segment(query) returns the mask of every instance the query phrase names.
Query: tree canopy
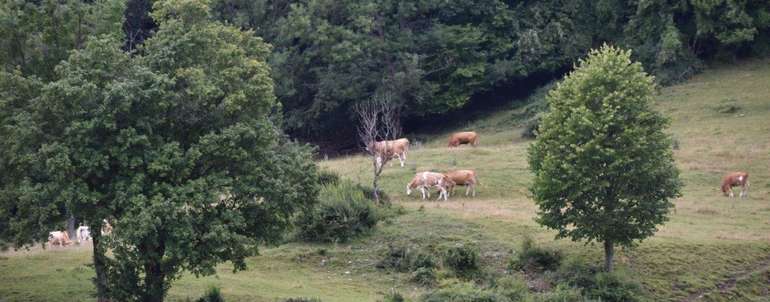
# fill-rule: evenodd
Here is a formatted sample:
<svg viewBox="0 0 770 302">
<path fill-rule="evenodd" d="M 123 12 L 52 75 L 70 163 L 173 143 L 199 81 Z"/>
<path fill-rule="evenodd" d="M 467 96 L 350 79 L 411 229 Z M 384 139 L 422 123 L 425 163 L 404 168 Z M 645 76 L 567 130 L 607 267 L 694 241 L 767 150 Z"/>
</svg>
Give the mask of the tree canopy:
<svg viewBox="0 0 770 302">
<path fill-rule="evenodd" d="M 314 203 L 318 190 L 316 169 L 307 148 L 287 141 L 280 129 L 280 106 L 275 97 L 267 63 L 270 47 L 251 33 L 212 20 L 207 2 L 194 0 L 156 1 L 153 17 L 160 27 L 133 55 L 122 50 L 124 42 L 109 35 L 93 36 L 56 67 L 56 80 L 46 83 L 15 73 L 4 73 L 0 84 L 3 88 L 2 126 L 3 140 L 0 201 L 0 237 L 19 246 L 45 240 L 50 230 L 58 228 L 69 212 L 92 227 L 98 295 L 121 301 L 162 301 L 171 282 L 183 271 L 211 275 L 219 262 L 231 261 L 237 270 L 245 267 L 244 258 L 256 254 L 258 245 L 278 242 L 297 211 Z M 99 235 L 104 218 L 115 228 L 110 236 Z"/>
<path fill-rule="evenodd" d="M 653 78 L 645 73 L 640 63 L 632 63 L 630 52 L 606 45 L 600 49 L 591 51 L 586 59 L 580 60 L 575 69 L 547 95 L 550 110 L 543 118 L 536 141 L 529 147 L 529 165 L 535 176 L 530 190 L 539 208 L 538 223 L 558 231 L 557 237 L 604 242 L 608 269 L 612 269 L 612 249 L 615 244 L 627 246 L 653 235 L 658 225 L 666 221 L 669 210 L 673 205 L 669 199 L 679 196 L 680 182 L 673 158 L 670 139 L 664 131 L 668 121 L 652 108 Z"/>
</svg>

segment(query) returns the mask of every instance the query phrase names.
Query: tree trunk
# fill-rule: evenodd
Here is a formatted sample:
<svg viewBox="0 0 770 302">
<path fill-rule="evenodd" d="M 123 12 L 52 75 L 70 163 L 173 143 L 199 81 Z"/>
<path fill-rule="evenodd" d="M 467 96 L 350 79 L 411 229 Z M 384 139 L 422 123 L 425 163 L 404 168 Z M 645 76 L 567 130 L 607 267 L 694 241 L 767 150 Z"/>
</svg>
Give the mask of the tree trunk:
<svg viewBox="0 0 770 302">
<path fill-rule="evenodd" d="M 604 244 L 605 256 L 605 270 L 608 272 L 612 272 L 613 270 L 614 247 L 613 241 L 609 240 L 605 240 Z"/>
<path fill-rule="evenodd" d="M 102 239 L 101 230 L 101 220 L 93 219 L 98 223 L 93 223 L 88 226 L 91 231 L 93 249 L 93 262 L 96 275 L 93 280 L 97 291 L 97 302 L 109 302 L 109 297 L 107 275 L 107 259 L 105 255 L 105 250 L 103 244 L 101 244 Z"/>
<path fill-rule="evenodd" d="M 379 175 L 381 171 L 381 166 L 378 166 L 377 160 L 377 156 L 375 155 L 373 162 L 374 167 L 373 180 L 373 196 L 375 200 L 375 201 L 378 205 L 380 202 L 379 189 L 378 185 Z M 382 166 L 385 163 L 381 163 Z"/>
<path fill-rule="evenodd" d="M 149 302 L 163 302 L 165 295 L 165 276 L 162 271 L 160 263 L 152 260 L 147 260 L 151 262 L 144 264 L 145 270 L 144 286 L 145 296 L 142 301 Z"/>
<path fill-rule="evenodd" d="M 66 226 L 66 230 L 70 239 L 70 240 L 74 240 L 77 238 L 76 229 L 76 222 L 77 222 L 74 216 L 75 215 L 70 214 L 69 218 L 67 220 Z"/>
</svg>

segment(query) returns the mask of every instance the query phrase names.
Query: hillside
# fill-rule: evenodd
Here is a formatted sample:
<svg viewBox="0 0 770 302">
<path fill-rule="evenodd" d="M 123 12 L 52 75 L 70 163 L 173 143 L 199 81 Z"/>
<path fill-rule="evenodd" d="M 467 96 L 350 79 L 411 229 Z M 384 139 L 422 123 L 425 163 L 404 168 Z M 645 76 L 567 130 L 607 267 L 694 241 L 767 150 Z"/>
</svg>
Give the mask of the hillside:
<svg viewBox="0 0 770 302">
<path fill-rule="evenodd" d="M 328 245 L 292 243 L 262 250 L 262 255 L 250 259 L 248 270 L 232 275 L 230 265 L 221 265 L 216 277 L 198 278 L 187 276 L 175 282 L 168 298 L 173 301 L 198 298 L 209 286 L 220 286 L 227 301 L 271 301 L 291 297 L 317 297 L 324 301 L 376 301 L 393 289 L 413 299 L 427 290 L 408 282 L 409 275 L 374 268 L 391 246 L 415 246 L 436 251 L 460 242 L 478 245 L 484 270 L 504 275 L 513 249 L 518 249 L 525 236 L 533 237 L 536 244 L 599 264 L 601 257 L 601 247 L 553 239 L 554 233 L 539 226 L 533 219 L 536 209 L 527 192 L 530 176 L 526 161 L 527 141 L 520 138 L 521 128 L 515 126 L 523 108 L 511 108 L 473 122 L 461 128 L 478 130 L 481 135 L 481 147 L 450 149 L 445 148 L 445 134 L 424 136 L 427 140 L 411 149 L 406 167 L 387 167 L 381 184 L 396 206 L 404 207 L 404 214 L 387 219 L 370 236 L 345 244 Z M 670 131 L 677 143 L 675 155 L 685 183 L 684 196 L 677 200 L 669 222 L 662 226 L 657 234 L 634 248 L 619 251 L 617 267 L 641 282 L 646 299 L 656 301 L 770 301 L 770 181 L 770 99 L 770 60 L 766 59 L 725 66 L 716 66 L 682 84 L 661 89 L 656 101 L 656 107 L 671 119 Z M 95 293 L 89 279 L 93 276 L 89 248 L 77 248 L 22 251 L 0 253 L 0 301 L 78 301 L 90 298 Z M 416 171 L 431 170 L 444 171 L 456 168 L 473 168 L 478 172 L 481 184 L 476 198 L 467 198 L 458 194 L 447 202 L 425 201 L 404 194 L 404 187 Z M 370 162 L 361 155 L 320 162 L 323 168 L 337 172 L 344 178 L 363 184 L 371 183 Z M 724 172 L 747 169 L 753 182 L 747 200 L 727 199 L 717 189 Z"/>
</svg>

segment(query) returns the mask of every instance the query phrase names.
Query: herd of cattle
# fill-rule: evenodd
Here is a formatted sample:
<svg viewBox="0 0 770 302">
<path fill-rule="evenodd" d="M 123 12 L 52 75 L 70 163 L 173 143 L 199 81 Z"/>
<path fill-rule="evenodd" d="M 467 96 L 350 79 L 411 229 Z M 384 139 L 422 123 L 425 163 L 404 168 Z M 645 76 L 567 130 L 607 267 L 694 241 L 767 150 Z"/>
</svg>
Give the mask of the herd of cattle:
<svg viewBox="0 0 770 302">
<path fill-rule="evenodd" d="M 438 189 L 439 193 L 438 199 L 448 200 L 448 196 L 454 193 L 455 186 L 466 186 L 465 196 L 472 194 L 475 198 L 476 192 L 475 187 L 479 183 L 476 174 L 475 170 L 455 170 L 444 173 L 429 171 L 418 172 L 406 186 L 406 192 L 409 196 L 413 190 L 419 190 L 422 195 L 422 199 L 430 198 L 430 190 L 433 188 Z M 410 142 L 405 138 L 399 138 L 401 139 L 372 142 L 365 149 L 374 155 L 377 166 L 381 166 L 385 162 L 394 158 L 398 158 L 402 168 L 406 160 Z M 449 138 L 448 147 L 452 148 L 464 144 L 468 144 L 474 146 L 478 146 L 478 133 L 470 131 L 453 133 Z"/>
<path fill-rule="evenodd" d="M 63 247 L 69 245 L 73 243 L 69 235 L 66 231 L 53 231 L 49 233 L 48 240 L 49 245 L 54 246 L 58 245 Z M 75 233 L 78 245 L 91 240 L 91 236 L 90 227 L 81 225 L 76 229 Z M 112 227 L 107 220 L 104 220 L 101 232 L 102 235 L 109 235 L 112 231 Z"/>
<path fill-rule="evenodd" d="M 430 198 L 430 188 L 438 189 L 439 193 L 438 200 L 442 199 L 447 200 L 449 195 L 453 195 L 455 186 L 461 185 L 466 187 L 466 197 L 471 191 L 475 198 L 475 187 L 478 183 L 475 170 L 457 170 L 444 173 L 429 171 L 418 172 L 406 186 L 406 194 L 411 195 L 412 190 L 419 189 L 422 195 L 422 199 Z M 402 168 L 405 163 L 409 146 L 409 139 L 401 138 L 396 140 L 380 141 L 371 144 L 365 149 L 374 155 L 377 165 L 381 165 L 386 161 L 398 157 Z M 747 198 L 750 184 L 748 180 L 748 172 L 738 172 L 728 173 L 723 179 L 721 189 L 725 196 L 734 197 L 733 187 L 741 187 L 740 198 Z M 452 148 L 464 144 L 477 146 L 479 136 L 475 131 L 453 133 L 449 138 L 448 147 Z"/>
<path fill-rule="evenodd" d="M 454 194 L 455 186 L 466 186 L 465 196 L 476 196 L 476 187 L 479 183 L 475 170 L 452 170 L 444 173 L 429 171 L 418 172 L 406 186 L 406 194 L 410 196 L 413 190 L 420 190 L 422 199 L 430 198 L 430 189 L 438 189 L 439 193 L 438 200 L 448 200 L 448 196 Z M 375 157 L 377 165 L 381 165 L 391 159 L 397 158 L 402 168 L 406 160 L 410 142 L 405 137 L 401 139 L 375 142 L 367 146 L 366 150 L 372 153 Z M 722 181 L 721 189 L 725 196 L 734 197 L 733 187 L 741 187 L 740 198 L 747 198 L 750 184 L 748 180 L 748 172 L 733 172 L 726 175 Z M 453 133 L 449 139 L 448 147 L 452 148 L 464 144 L 468 144 L 474 147 L 478 145 L 478 135 L 475 131 Z M 66 231 L 54 231 L 49 233 L 48 241 L 50 245 L 66 246 L 72 243 Z M 81 225 L 76 231 L 77 240 L 79 244 L 91 239 L 89 227 Z M 112 226 L 104 219 L 101 235 L 106 235 L 112 232 Z"/>
</svg>

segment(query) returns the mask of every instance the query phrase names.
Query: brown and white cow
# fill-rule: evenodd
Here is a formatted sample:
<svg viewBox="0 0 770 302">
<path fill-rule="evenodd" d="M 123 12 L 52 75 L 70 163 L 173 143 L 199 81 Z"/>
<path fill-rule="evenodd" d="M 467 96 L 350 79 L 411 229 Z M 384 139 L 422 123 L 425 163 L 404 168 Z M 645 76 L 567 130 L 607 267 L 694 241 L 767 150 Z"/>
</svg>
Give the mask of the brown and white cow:
<svg viewBox="0 0 770 302">
<path fill-rule="evenodd" d="M 749 175 L 747 172 L 733 172 L 724 176 L 721 187 L 722 192 L 725 196 L 734 197 L 734 194 L 732 188 L 740 185 L 741 189 L 740 198 L 744 198 L 748 196 L 748 191 L 750 184 L 748 179 Z"/>
<path fill-rule="evenodd" d="M 430 198 L 430 188 L 437 188 L 439 191 L 438 201 L 442 198 L 446 201 L 448 198 L 447 188 L 454 185 L 452 181 L 442 173 L 432 172 L 418 172 L 406 186 L 406 191 L 407 195 L 411 194 L 412 190 L 419 188 L 422 194 L 422 199 Z"/>
<path fill-rule="evenodd" d="M 394 140 L 379 141 L 371 143 L 366 146 L 366 150 L 373 153 L 376 156 L 377 164 L 380 165 L 386 160 L 384 159 L 398 158 L 400 162 L 401 167 L 403 167 L 405 162 L 410 142 L 405 138 L 402 138 Z"/>
<path fill-rule="evenodd" d="M 51 246 L 57 245 L 57 244 L 63 247 L 70 244 L 72 242 L 71 241 L 67 232 L 61 231 L 52 231 L 54 232 L 50 232 L 48 237 L 48 241 Z"/>
<path fill-rule="evenodd" d="M 457 132 L 452 134 L 449 139 L 448 147 L 456 147 L 462 144 L 469 144 L 473 146 L 477 146 L 478 142 L 478 133 L 471 131 L 467 132 Z"/>
<path fill-rule="evenodd" d="M 444 173 L 454 184 L 449 187 L 449 194 L 452 195 L 454 194 L 454 189 L 456 185 L 461 185 L 466 187 L 465 196 L 468 196 L 471 191 L 474 198 L 476 194 L 475 188 L 478 183 L 478 180 L 475 171 L 471 170 L 455 170 Z"/>
</svg>

